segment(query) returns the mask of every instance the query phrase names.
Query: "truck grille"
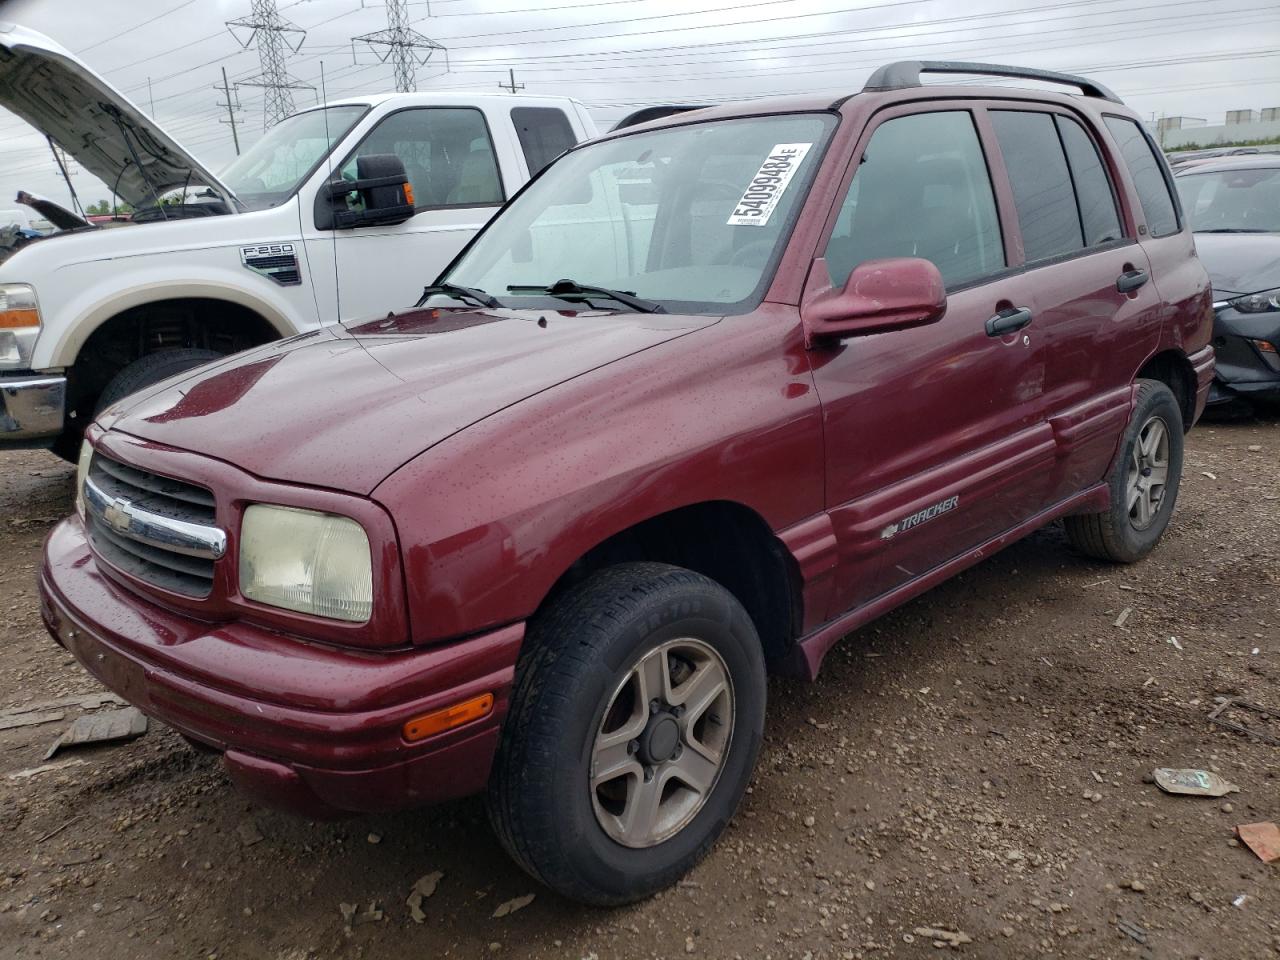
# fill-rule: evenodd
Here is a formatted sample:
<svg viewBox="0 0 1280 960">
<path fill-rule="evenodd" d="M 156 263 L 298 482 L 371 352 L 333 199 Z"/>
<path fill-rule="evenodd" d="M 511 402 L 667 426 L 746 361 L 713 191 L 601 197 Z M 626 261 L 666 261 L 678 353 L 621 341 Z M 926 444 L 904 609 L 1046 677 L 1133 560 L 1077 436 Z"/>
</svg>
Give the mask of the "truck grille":
<svg viewBox="0 0 1280 960">
<path fill-rule="evenodd" d="M 195 598 L 207 597 L 211 592 L 214 564 L 225 552 L 226 536 L 215 524 L 215 499 L 208 489 L 128 466 L 98 452 L 94 454 L 85 482 L 84 497 L 87 527 L 91 544 L 101 558 L 121 571 L 161 588 Z"/>
</svg>

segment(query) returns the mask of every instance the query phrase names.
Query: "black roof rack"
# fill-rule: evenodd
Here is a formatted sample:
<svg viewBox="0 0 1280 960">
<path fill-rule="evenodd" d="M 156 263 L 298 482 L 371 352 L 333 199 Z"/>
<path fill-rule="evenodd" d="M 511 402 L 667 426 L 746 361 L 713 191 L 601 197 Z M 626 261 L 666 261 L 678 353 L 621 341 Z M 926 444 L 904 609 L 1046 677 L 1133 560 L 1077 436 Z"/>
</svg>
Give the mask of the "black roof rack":
<svg viewBox="0 0 1280 960">
<path fill-rule="evenodd" d="M 705 108 L 711 104 L 685 105 L 673 105 L 654 105 L 637 110 L 621 119 L 612 129 L 617 130 L 647 122 L 668 117 L 682 113 Z"/>
<path fill-rule="evenodd" d="M 896 90 L 921 86 L 920 74 L 925 73 L 949 73 L 1018 78 L 1058 83 L 1078 87 L 1085 96 L 1100 98 L 1118 103 L 1122 102 L 1116 94 L 1101 84 L 1080 76 L 1044 70 L 985 63 L 953 61 L 900 61 L 880 67 L 873 73 L 864 86 L 864 92 Z"/>
</svg>

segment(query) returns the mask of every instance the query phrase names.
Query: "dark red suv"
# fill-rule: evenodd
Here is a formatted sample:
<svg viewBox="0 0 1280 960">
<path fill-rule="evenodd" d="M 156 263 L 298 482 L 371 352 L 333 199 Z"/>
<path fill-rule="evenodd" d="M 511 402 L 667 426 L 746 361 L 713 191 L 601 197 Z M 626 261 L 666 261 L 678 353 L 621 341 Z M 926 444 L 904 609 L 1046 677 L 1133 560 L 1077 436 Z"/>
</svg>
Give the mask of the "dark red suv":
<svg viewBox="0 0 1280 960">
<path fill-rule="evenodd" d="M 312 815 L 387 810 L 485 791 L 498 838 L 531 875 L 579 901 L 618 904 L 671 884 L 710 848 L 742 797 L 763 737 L 767 670 L 812 678 L 836 639 L 1035 529 L 1061 518 L 1078 550 L 1127 563 L 1150 551 L 1168 524 L 1177 494 L 1185 431 L 1201 412 L 1212 376 L 1210 289 L 1160 155 L 1134 115 L 1107 90 L 1083 78 L 983 65 L 903 63 L 880 69 L 859 95 L 741 103 L 628 128 L 569 151 L 517 195 L 426 292 L 416 308 L 267 345 L 164 383 L 107 411 L 89 431 L 80 463 L 78 512 L 50 534 L 42 574 L 44 617 L 53 635 L 108 687 L 222 757 L 233 780 L 253 796 Z M 1082 95 L 919 82 L 925 70 L 1027 77 L 1076 86 Z"/>
</svg>

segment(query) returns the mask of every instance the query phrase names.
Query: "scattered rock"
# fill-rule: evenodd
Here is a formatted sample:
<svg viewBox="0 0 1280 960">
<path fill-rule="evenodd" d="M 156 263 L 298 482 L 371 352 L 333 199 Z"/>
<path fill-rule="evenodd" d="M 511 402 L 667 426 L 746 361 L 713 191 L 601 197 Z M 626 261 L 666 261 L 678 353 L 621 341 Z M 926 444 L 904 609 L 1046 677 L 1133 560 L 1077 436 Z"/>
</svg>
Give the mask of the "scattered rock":
<svg viewBox="0 0 1280 960">
<path fill-rule="evenodd" d="M 442 871 L 433 871 L 417 880 L 405 901 L 409 908 L 411 917 L 415 922 L 421 924 L 426 920 L 426 914 L 421 908 L 422 901 L 434 895 L 440 881 L 444 875 Z"/>
<path fill-rule="evenodd" d="M 494 911 L 492 915 L 493 918 L 499 918 L 507 916 L 520 910 L 532 903 L 536 896 L 533 892 L 525 895 L 511 899 L 500 904 Z"/>
<path fill-rule="evenodd" d="M 912 931 L 915 935 L 927 938 L 934 942 L 953 947 L 958 947 L 964 944 L 972 943 L 972 937 L 961 931 L 953 931 L 941 928 L 927 927 L 917 927 Z"/>
<path fill-rule="evenodd" d="M 257 825 L 253 819 L 246 819 L 237 826 L 237 833 L 243 846 L 249 847 L 261 842 L 264 838 Z"/>
</svg>

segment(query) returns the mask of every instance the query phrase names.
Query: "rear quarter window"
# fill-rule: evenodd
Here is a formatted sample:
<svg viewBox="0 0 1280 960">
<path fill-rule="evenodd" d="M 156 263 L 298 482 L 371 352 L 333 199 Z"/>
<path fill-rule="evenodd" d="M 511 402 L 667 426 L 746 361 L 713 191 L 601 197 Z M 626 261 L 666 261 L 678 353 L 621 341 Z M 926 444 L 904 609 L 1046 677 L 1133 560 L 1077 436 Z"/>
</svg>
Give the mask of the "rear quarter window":
<svg viewBox="0 0 1280 960">
<path fill-rule="evenodd" d="M 1180 226 L 1176 204 L 1163 165 L 1150 141 L 1136 121 L 1127 117 L 1105 116 L 1106 127 L 1115 140 L 1135 185 L 1150 236 L 1157 237 L 1178 233 Z"/>
</svg>

